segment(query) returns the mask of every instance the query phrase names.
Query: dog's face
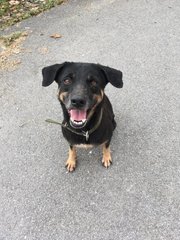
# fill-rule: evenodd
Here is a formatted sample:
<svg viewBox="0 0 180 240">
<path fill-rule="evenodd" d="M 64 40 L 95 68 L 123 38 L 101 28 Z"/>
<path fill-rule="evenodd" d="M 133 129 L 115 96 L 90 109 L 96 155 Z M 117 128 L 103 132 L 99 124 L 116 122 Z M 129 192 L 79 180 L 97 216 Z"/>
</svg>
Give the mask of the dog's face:
<svg viewBox="0 0 180 240">
<path fill-rule="evenodd" d="M 58 98 L 65 108 L 68 113 L 70 125 L 74 128 L 83 128 L 92 116 L 96 108 L 101 102 L 103 99 L 105 85 L 109 82 L 116 87 L 123 87 L 122 77 L 122 73 L 119 71 L 111 68 L 96 64 L 84 63 L 72 63 L 66 62 L 62 64 L 57 64 L 44 68 L 42 72 L 43 74 L 43 86 L 48 86 L 55 80 L 58 85 Z"/>
</svg>

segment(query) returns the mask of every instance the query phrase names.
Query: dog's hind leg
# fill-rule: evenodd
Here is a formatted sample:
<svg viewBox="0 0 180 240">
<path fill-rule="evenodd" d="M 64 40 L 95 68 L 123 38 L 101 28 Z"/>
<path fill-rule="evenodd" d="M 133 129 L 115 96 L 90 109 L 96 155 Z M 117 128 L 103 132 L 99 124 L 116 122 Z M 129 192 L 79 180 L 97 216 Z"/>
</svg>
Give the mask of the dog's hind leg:
<svg viewBox="0 0 180 240">
<path fill-rule="evenodd" d="M 75 170 L 76 164 L 76 157 L 77 159 L 76 152 L 76 148 L 74 146 L 70 146 L 69 149 L 69 156 L 67 161 L 66 162 L 66 167 L 68 171 L 69 172 L 73 172 Z"/>
<path fill-rule="evenodd" d="M 111 165 L 112 161 L 110 150 L 110 145 L 109 147 L 110 142 L 106 142 L 108 143 L 105 143 L 102 145 L 103 149 L 103 155 L 102 162 L 103 166 L 107 168 Z"/>
</svg>

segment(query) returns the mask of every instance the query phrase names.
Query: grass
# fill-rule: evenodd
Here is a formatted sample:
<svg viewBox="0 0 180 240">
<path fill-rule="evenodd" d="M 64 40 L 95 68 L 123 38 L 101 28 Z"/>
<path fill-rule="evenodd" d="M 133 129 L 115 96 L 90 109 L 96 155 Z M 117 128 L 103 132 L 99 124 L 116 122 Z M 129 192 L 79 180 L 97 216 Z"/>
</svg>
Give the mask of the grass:
<svg viewBox="0 0 180 240">
<path fill-rule="evenodd" d="M 61 4 L 64 0 L 0 0 L 0 28 L 1 30 L 6 28 L 32 16 L 36 15 L 57 5 Z"/>
<path fill-rule="evenodd" d="M 20 38 L 22 36 L 22 32 L 15 32 L 11 34 L 6 36 L 0 36 L 0 41 L 2 41 L 4 46 L 7 47 L 8 47 L 14 43 L 16 39 Z"/>
</svg>

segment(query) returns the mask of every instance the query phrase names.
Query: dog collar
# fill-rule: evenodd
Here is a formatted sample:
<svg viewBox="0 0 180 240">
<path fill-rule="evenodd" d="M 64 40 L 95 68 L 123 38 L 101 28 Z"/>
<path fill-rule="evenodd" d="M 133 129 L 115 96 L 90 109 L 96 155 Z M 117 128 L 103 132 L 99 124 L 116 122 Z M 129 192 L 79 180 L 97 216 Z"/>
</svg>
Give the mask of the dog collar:
<svg viewBox="0 0 180 240">
<path fill-rule="evenodd" d="M 96 124 L 93 128 L 88 131 L 85 131 L 81 130 L 81 132 L 78 132 L 73 129 L 69 127 L 67 121 L 65 124 L 61 123 L 58 122 L 50 119 L 46 119 L 45 121 L 49 123 L 52 123 L 60 125 L 70 131 L 78 135 L 83 136 L 87 139 L 85 140 L 88 141 L 90 134 L 92 134 L 99 126 L 101 122 L 103 113 L 103 109 L 101 109 L 100 116 L 97 123 Z"/>
</svg>

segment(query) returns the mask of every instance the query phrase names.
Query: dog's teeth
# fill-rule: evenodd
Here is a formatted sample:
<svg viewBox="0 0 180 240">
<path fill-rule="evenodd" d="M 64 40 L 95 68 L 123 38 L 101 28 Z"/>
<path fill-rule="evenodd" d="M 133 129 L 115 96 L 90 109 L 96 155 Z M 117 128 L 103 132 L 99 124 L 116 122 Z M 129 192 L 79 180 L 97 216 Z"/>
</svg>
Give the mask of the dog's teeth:
<svg viewBox="0 0 180 240">
<path fill-rule="evenodd" d="M 86 119 L 82 119 L 81 121 L 72 120 L 74 119 L 70 118 L 71 123 L 75 126 L 80 127 L 84 125 L 86 121 Z"/>
<path fill-rule="evenodd" d="M 76 121 L 71 118 L 71 121 L 76 124 L 79 125 L 80 125 L 86 121 L 86 119 L 80 120 L 82 121 Z"/>
</svg>

